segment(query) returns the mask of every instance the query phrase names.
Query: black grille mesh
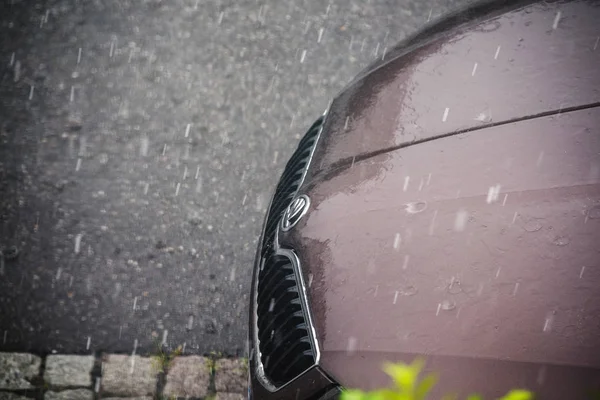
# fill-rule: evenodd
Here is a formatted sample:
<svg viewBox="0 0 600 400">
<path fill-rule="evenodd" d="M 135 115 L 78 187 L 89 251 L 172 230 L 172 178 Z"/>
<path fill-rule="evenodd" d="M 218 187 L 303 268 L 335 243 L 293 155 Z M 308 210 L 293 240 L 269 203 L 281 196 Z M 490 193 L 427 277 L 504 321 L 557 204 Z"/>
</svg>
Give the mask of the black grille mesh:
<svg viewBox="0 0 600 400">
<path fill-rule="evenodd" d="M 300 289 L 292 263 L 287 257 L 278 255 L 269 255 L 264 260 L 263 268 L 259 273 L 258 293 L 257 297 L 258 333 L 261 355 L 261 359 L 266 377 L 277 386 L 283 385 L 314 365 L 315 357 L 299 293 Z"/>
<path fill-rule="evenodd" d="M 275 233 L 282 214 L 291 202 L 296 194 L 305 171 L 310 160 L 310 156 L 317 139 L 320 128 L 323 122 L 323 118 L 319 118 L 310 128 L 306 134 L 301 140 L 296 150 L 287 163 L 276 188 L 267 217 L 263 241 L 262 255 L 265 256 L 272 247 L 274 242 Z"/>
<path fill-rule="evenodd" d="M 267 216 L 261 251 L 261 266 L 258 274 L 257 301 L 256 307 L 260 356 L 265 375 L 274 385 L 280 386 L 290 381 L 315 364 L 315 350 L 310 337 L 310 333 L 300 295 L 300 284 L 291 260 L 286 256 L 274 254 L 274 243 L 277 226 L 284 211 L 289 205 L 297 193 L 310 160 L 310 156 L 318 138 L 318 134 L 324 119 L 320 118 L 310 128 L 299 144 L 296 150 L 286 165 L 275 191 Z"/>
</svg>

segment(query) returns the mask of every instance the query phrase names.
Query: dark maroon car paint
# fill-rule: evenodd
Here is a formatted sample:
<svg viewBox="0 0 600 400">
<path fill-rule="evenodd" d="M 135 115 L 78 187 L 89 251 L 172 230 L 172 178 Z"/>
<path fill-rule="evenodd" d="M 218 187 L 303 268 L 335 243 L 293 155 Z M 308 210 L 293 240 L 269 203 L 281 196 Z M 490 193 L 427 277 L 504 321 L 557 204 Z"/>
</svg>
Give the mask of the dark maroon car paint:
<svg viewBox="0 0 600 400">
<path fill-rule="evenodd" d="M 344 386 L 371 389 L 389 385 L 389 379 L 380 369 L 384 361 L 411 361 L 417 354 L 426 356 L 429 369 L 441 375 L 435 394 L 479 392 L 487 397 L 503 395 L 510 387 L 532 389 L 540 399 L 584 399 L 600 387 L 600 107 L 600 2 L 568 1 L 527 4 L 520 2 L 487 2 L 459 12 L 409 39 L 363 73 L 332 102 L 307 178 L 299 192 L 311 198 L 311 209 L 290 232 L 280 234 L 281 243 L 294 249 L 300 258 L 318 339 L 321 355 L 320 366 L 276 393 L 268 394 L 255 379 L 251 382 L 256 398 L 306 398 L 333 381 Z"/>
</svg>

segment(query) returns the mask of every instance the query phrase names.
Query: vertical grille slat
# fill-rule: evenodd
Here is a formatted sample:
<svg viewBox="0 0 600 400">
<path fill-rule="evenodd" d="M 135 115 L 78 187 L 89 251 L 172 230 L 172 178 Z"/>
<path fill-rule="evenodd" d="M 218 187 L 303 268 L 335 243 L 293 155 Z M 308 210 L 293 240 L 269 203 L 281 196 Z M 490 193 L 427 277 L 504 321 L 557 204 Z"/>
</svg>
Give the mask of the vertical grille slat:
<svg viewBox="0 0 600 400">
<path fill-rule="evenodd" d="M 310 157 L 317 142 L 324 118 L 320 117 L 309 129 L 288 161 L 276 187 L 267 215 L 260 254 L 262 267 L 258 274 L 257 291 L 255 303 L 259 357 L 264 369 L 264 374 L 271 384 L 281 387 L 314 365 L 316 361 L 316 353 L 307 322 L 307 311 L 299 293 L 300 283 L 292 261 L 285 256 L 274 253 L 276 233 L 282 214 L 296 196 L 310 163 Z"/>
</svg>

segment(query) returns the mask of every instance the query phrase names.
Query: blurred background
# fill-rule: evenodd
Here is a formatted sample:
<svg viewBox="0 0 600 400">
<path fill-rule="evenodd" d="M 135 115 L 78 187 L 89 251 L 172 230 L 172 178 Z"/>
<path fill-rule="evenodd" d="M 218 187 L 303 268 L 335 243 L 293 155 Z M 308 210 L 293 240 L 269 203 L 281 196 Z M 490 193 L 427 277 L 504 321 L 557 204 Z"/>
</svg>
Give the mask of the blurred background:
<svg viewBox="0 0 600 400">
<path fill-rule="evenodd" d="M 0 351 L 87 353 L 99 351 L 149 353 L 160 343 L 172 348 L 185 344 L 185 354 L 204 354 L 214 351 L 229 355 L 245 354 L 249 287 L 254 253 L 264 215 L 277 178 L 300 137 L 354 75 L 407 35 L 448 11 L 467 4 L 467 0 L 236 0 L 3 0 L 0 4 L 0 264 Z"/>
</svg>

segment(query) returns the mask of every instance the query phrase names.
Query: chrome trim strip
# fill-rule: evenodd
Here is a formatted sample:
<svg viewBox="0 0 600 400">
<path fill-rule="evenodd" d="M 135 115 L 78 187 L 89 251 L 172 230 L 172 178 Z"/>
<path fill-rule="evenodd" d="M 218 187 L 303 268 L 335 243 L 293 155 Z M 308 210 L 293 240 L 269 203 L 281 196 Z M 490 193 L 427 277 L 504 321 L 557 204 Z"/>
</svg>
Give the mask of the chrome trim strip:
<svg viewBox="0 0 600 400">
<path fill-rule="evenodd" d="M 277 224 L 274 241 L 275 254 L 288 257 L 292 263 L 294 270 L 298 277 L 298 282 L 301 288 L 300 294 L 306 321 L 310 329 L 311 339 L 315 352 L 315 364 L 307 369 L 299 375 L 283 385 L 278 387 L 272 384 L 265 375 L 264 368 L 261 357 L 258 335 L 257 313 L 258 293 L 258 283 L 260 270 L 256 271 L 256 278 L 254 284 L 254 297 L 252 301 L 253 334 L 256 365 L 256 375 L 261 384 L 270 392 L 275 392 L 285 387 L 298 379 L 304 375 L 309 371 L 319 365 L 321 354 L 316 332 L 307 298 L 307 288 L 302 274 L 300 262 L 297 256 L 292 250 L 282 249 L 279 245 L 279 230 L 280 224 Z M 323 120 L 307 162 L 306 166 L 294 197 L 295 198 L 305 179 L 312 162 L 315 151 L 320 141 L 321 136 L 331 104 L 331 101 L 322 115 Z M 272 195 L 264 222 L 259 245 L 259 254 L 260 260 L 262 263 L 262 249 L 266 224 L 273 199 Z M 307 212 L 311 202 L 306 209 Z"/>
<path fill-rule="evenodd" d="M 323 120 L 320 127 L 314 144 L 311 150 L 311 152 L 308 158 L 308 161 L 303 173 L 302 177 L 298 186 L 300 188 L 302 184 L 303 184 L 309 169 L 312 163 L 312 160 L 316 149 L 319 143 L 324 126 L 326 121 L 326 117 L 329 111 L 329 105 L 328 107 L 322 115 Z"/>
</svg>

